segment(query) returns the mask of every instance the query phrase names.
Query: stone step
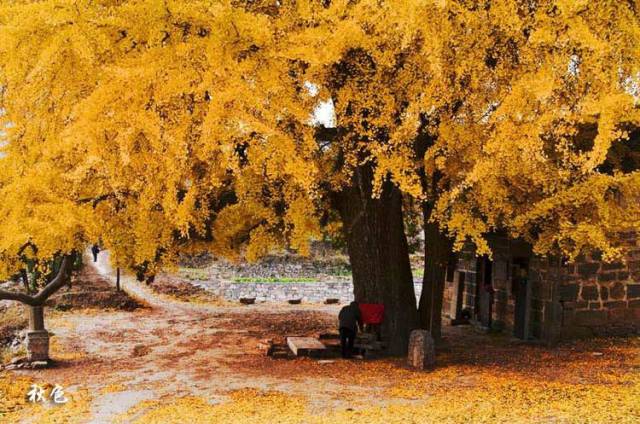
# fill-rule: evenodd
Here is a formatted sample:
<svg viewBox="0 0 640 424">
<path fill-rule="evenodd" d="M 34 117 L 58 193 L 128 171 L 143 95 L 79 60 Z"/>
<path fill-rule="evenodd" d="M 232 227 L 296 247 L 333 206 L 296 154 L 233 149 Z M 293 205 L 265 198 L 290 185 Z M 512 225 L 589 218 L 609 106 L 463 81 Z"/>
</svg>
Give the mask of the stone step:
<svg viewBox="0 0 640 424">
<path fill-rule="evenodd" d="M 326 346 L 321 342 L 317 339 L 312 337 L 287 337 L 287 344 L 293 353 L 297 356 L 309 356 L 320 355 L 326 350 Z"/>
</svg>

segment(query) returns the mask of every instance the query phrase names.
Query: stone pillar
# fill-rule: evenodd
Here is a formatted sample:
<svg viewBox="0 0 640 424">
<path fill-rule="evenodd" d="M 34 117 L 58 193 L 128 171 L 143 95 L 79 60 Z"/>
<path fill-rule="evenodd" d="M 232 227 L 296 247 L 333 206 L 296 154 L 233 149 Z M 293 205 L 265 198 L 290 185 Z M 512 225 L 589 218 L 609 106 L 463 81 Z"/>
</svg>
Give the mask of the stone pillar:
<svg viewBox="0 0 640 424">
<path fill-rule="evenodd" d="M 49 334 L 44 327 L 44 319 L 43 306 L 28 306 L 29 326 L 29 330 L 26 336 L 26 341 L 27 359 L 30 361 L 48 361 L 49 357 Z"/>
<path fill-rule="evenodd" d="M 413 330 L 410 334 L 408 354 L 408 365 L 416 369 L 422 370 L 430 368 L 435 364 L 435 348 L 434 341 L 430 333 L 426 330 Z"/>
<path fill-rule="evenodd" d="M 26 341 L 27 359 L 30 361 L 49 361 L 49 333 L 45 330 L 39 330 L 37 331 L 28 331 L 26 337 Z"/>
</svg>

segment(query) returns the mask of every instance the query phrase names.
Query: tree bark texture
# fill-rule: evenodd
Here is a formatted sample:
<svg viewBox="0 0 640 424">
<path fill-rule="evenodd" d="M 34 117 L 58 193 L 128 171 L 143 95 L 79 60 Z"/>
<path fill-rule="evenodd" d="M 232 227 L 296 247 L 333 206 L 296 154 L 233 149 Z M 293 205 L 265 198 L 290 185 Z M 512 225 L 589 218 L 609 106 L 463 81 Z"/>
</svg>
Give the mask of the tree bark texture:
<svg viewBox="0 0 640 424">
<path fill-rule="evenodd" d="M 369 165 L 362 165 L 356 169 L 352 178 L 352 184 L 336 195 L 336 205 L 341 217 L 352 270 L 355 300 L 361 303 L 379 303 L 385 306 L 384 320 L 381 330 L 382 336 L 387 344 L 387 353 L 391 355 L 404 355 L 407 351 L 410 331 L 416 328 L 417 322 L 416 303 L 407 242 L 404 230 L 401 191 L 390 182 L 385 183 L 379 198 L 372 198 L 372 171 Z"/>
<path fill-rule="evenodd" d="M 444 287 L 447 269 L 450 262 L 456 260 L 452 252 L 453 245 L 451 239 L 441 232 L 437 223 L 429 222 L 433 207 L 432 203 L 424 202 L 423 207 L 423 212 L 425 239 L 425 250 L 423 284 L 418 310 L 419 322 L 420 327 L 429 331 L 435 340 L 441 339 L 442 310 L 444 293 Z"/>
</svg>

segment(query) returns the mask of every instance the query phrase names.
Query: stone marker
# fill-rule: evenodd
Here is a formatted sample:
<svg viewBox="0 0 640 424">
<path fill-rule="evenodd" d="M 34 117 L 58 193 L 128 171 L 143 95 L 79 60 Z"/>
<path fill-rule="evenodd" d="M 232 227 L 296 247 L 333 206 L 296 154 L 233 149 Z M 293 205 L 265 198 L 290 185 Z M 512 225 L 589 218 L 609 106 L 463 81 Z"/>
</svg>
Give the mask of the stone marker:
<svg viewBox="0 0 640 424">
<path fill-rule="evenodd" d="M 317 339 L 312 337 L 287 337 L 287 344 L 293 353 L 297 356 L 310 355 L 314 353 L 318 353 L 325 350 L 326 346 Z"/>
<path fill-rule="evenodd" d="M 26 337 L 26 343 L 27 357 L 28 361 L 49 361 L 48 351 L 49 353 L 49 333 L 45 330 L 35 330 L 33 331 L 28 331 Z"/>
<path fill-rule="evenodd" d="M 427 330 L 413 330 L 410 334 L 408 354 L 408 365 L 416 369 L 423 370 L 432 367 L 435 363 L 435 348 L 434 341 L 430 334 Z"/>
</svg>

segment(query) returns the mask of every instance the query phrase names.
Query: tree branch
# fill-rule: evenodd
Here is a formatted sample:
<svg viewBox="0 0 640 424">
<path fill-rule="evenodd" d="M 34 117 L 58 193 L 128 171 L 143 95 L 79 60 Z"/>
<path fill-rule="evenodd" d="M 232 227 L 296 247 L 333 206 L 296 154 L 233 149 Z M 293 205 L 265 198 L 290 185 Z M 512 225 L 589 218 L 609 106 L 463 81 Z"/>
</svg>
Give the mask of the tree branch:
<svg viewBox="0 0 640 424">
<path fill-rule="evenodd" d="M 55 278 L 44 287 L 34 298 L 37 304 L 41 305 L 54 293 L 67 283 L 71 275 L 72 268 L 77 254 L 73 251 L 72 253 L 64 257 L 58 273 Z"/>
<path fill-rule="evenodd" d="M 32 306 L 41 306 L 49 297 L 66 284 L 71 275 L 72 268 L 77 254 L 74 252 L 63 258 L 60 268 L 55 278 L 48 283 L 38 294 L 31 296 L 27 294 L 8 291 L 4 290 L 0 290 L 0 300 L 14 300 Z"/>
<path fill-rule="evenodd" d="M 0 290 L 0 300 L 12 300 L 16 301 L 32 306 L 37 306 L 36 302 L 32 296 L 22 293 L 18 293 L 4 290 Z"/>
<path fill-rule="evenodd" d="M 96 197 L 88 198 L 82 198 L 77 200 L 78 204 L 92 203 L 92 207 L 95 209 L 98 205 L 100 203 L 107 200 L 116 199 L 120 196 L 129 196 L 132 194 L 127 190 L 116 193 L 109 193 L 100 195 Z"/>
<path fill-rule="evenodd" d="M 31 291 L 29 283 L 29 280 L 27 272 L 24 268 L 20 270 L 20 272 L 21 278 L 23 282 L 23 284 L 27 293 L 30 293 Z"/>
</svg>

